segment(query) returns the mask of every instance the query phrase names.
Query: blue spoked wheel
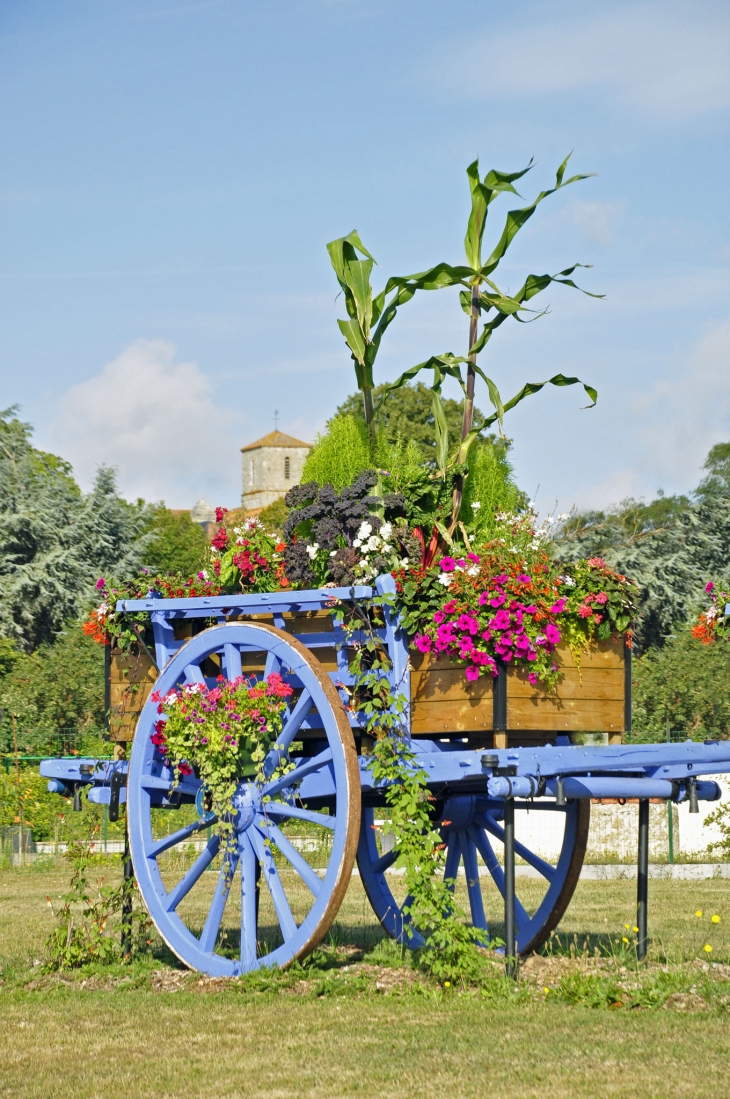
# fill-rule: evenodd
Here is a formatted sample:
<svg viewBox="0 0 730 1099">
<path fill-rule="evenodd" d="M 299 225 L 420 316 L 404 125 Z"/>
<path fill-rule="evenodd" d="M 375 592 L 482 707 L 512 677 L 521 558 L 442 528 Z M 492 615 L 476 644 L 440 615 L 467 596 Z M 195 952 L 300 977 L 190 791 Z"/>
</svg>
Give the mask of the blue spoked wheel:
<svg viewBox="0 0 730 1099">
<path fill-rule="evenodd" d="M 472 925 L 483 930 L 485 945 L 490 937 L 485 905 L 489 906 L 488 890 L 497 890 L 502 899 L 504 892 L 504 872 L 499 860 L 503 842 L 502 813 L 498 805 L 478 796 L 464 795 L 448 798 L 441 814 L 440 832 L 446 847 L 445 878 L 458 881 L 459 868 L 463 865 Z M 516 898 L 517 953 L 525 956 L 545 942 L 564 914 L 578 882 L 587 844 L 591 804 L 586 800 L 569 801 L 563 808 L 540 800 L 529 803 L 530 815 L 559 814 L 565 819 L 561 853 L 555 866 L 548 863 L 522 843 L 515 842 L 515 853 L 537 872 L 538 879 L 543 883 L 542 898 L 529 909 Z M 396 862 L 398 848 L 381 853 L 378 848 L 374 809 L 364 807 L 357 858 L 362 881 L 370 902 L 384 929 L 391 937 L 414 949 L 424 946 L 423 938 L 415 931 L 410 934 L 402 910 L 405 900 L 397 900 L 393 891 L 398 879 L 385 873 Z M 517 893 L 523 879 L 517 877 Z"/>
<path fill-rule="evenodd" d="M 277 671 L 294 689 L 277 744 L 268 754 L 264 770 L 271 777 L 260 786 L 243 777 L 235 795 L 236 850 L 224 858 L 212 815 L 205 812 L 205 792 L 193 774 L 172 789 L 173 774 L 151 740 L 158 714 L 150 699 L 142 711 L 133 743 L 128 784 L 128 825 L 132 860 L 141 895 L 162 939 L 187 966 L 214 976 L 236 976 L 263 966 L 284 965 L 312 951 L 331 927 L 350 880 L 359 834 L 361 799 L 358 763 L 351 729 L 336 687 L 311 651 L 285 632 L 261 623 L 233 623 L 212 627 L 188 641 L 167 664 L 155 686 L 162 696 L 180 684 L 205 681 L 212 686 L 220 673 L 231 681 L 243 674 L 261 678 Z M 281 775 L 285 752 L 295 768 Z M 186 821 L 175 823 L 176 808 Z"/>
</svg>

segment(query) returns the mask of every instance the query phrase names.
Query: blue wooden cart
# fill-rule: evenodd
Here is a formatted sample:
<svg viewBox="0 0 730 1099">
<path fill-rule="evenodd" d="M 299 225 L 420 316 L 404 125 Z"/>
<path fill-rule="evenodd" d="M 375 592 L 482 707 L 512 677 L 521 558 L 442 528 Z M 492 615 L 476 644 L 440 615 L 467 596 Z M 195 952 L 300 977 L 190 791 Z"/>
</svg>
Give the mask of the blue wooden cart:
<svg viewBox="0 0 730 1099">
<path fill-rule="evenodd" d="M 130 852 L 141 895 L 163 940 L 187 966 L 214 976 L 235 976 L 261 966 L 284 965 L 311 952 L 332 926 L 356 865 L 371 904 L 387 934 L 413 948 L 422 942 L 406 925 L 391 868 L 399 852 L 384 850 L 374 824 L 384 804 L 383 790 L 372 779 L 367 738 L 347 704 L 350 675 L 346 635 L 330 617 L 327 631 L 313 612 L 373 597 L 373 588 L 360 587 L 186 599 L 149 598 L 119 602 L 117 610 L 150 614 L 158 676 L 155 688 L 163 695 L 180 684 L 279 672 L 294 690 L 281 735 L 266 760 L 264 785 L 242 779 L 235 797 L 237 846 L 234 855 L 222 855 L 200 781 L 191 774 L 175 786 L 173 773 L 151 739 L 158 713 L 152 700 L 142 707 L 129 761 L 47 760 L 40 765 L 51 790 L 68 796 L 89 785 L 89 800 L 115 807 L 126 800 Z M 489 936 L 486 912 L 500 893 L 504 899 L 506 955 L 522 955 L 541 945 L 560 921 L 575 889 L 585 854 L 592 798 L 639 799 L 639 955 L 645 953 L 649 798 L 689 802 L 690 811 L 698 811 L 698 801 L 719 799 L 719 785 L 701 776 L 730 771 L 730 742 L 579 747 L 559 736 L 554 744 L 493 749 L 474 736 L 445 736 L 437 729 L 432 737 L 413 737 L 412 744 L 428 776 L 446 848 L 445 877 L 455 879 L 463 863 L 472 922 Z M 515 839 L 515 813 L 526 812 L 564 821 L 562 850 L 555 866 Z M 393 683 L 409 707 L 408 640 L 387 606 L 381 635 L 390 653 Z M 532 867 L 542 886 L 539 902 L 524 906 L 515 892 L 515 854 Z M 391 577 L 376 581 L 379 593 L 395 590 Z M 282 753 L 288 753 L 294 769 L 281 776 Z M 192 635 L 181 639 L 179 624 L 192 622 Z M 187 824 L 173 825 L 185 805 Z M 329 652 L 329 666 L 318 657 Z"/>
</svg>

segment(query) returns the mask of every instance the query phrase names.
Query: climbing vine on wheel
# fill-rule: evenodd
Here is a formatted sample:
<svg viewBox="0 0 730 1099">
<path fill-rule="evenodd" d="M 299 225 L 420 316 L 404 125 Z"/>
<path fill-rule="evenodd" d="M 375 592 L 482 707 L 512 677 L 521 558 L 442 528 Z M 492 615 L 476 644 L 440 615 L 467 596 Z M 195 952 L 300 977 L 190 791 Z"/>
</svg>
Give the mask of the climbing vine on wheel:
<svg viewBox="0 0 730 1099">
<path fill-rule="evenodd" d="M 365 606 L 354 605 L 335 613 L 347 633 L 362 632 L 365 640 L 349 640 L 352 652 L 350 668 L 354 675 L 351 699 L 365 725 L 365 733 L 373 738 L 370 767 L 374 781 L 384 784 L 384 797 L 391 815 L 383 830 L 392 835 L 397 854 L 395 866 L 405 871 L 406 902 L 403 908 L 405 932 L 411 938 L 418 932 L 427 943 L 418 956 L 423 967 L 441 981 L 476 979 L 483 970 L 483 959 L 478 948 L 485 946 L 482 932 L 468 924 L 466 915 L 454 897 L 455 881 L 438 877 L 445 864 L 444 844 L 433 820 L 433 798 L 427 787 L 427 777 L 410 745 L 404 718 L 404 697 L 390 679 L 391 664 L 387 651 L 376 632 L 376 623 L 392 600 L 391 596 L 378 596 Z M 503 946 L 501 939 L 491 939 L 489 947 Z"/>
</svg>

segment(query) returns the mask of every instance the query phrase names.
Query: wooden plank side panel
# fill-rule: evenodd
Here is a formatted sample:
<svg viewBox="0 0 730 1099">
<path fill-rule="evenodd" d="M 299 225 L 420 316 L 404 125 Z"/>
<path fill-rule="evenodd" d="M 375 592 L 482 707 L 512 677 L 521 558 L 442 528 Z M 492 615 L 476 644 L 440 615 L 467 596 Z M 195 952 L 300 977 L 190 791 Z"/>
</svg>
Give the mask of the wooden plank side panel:
<svg viewBox="0 0 730 1099">
<path fill-rule="evenodd" d="M 474 704 L 491 705 L 493 689 L 493 681 L 491 676 L 485 674 L 472 684 L 466 679 L 463 667 L 452 663 L 450 657 L 443 655 L 435 658 L 418 653 L 410 653 L 411 667 L 411 697 L 416 702 L 437 701 L 468 702 Z"/>
<path fill-rule="evenodd" d="M 571 699 L 556 700 L 551 698 L 518 698 L 510 700 L 508 695 L 508 729 L 517 731 L 522 729 L 562 732 L 617 732 L 623 730 L 624 716 L 623 700 Z"/>
<path fill-rule="evenodd" d="M 479 700 L 456 700 L 416 702 L 411 708 L 411 731 L 417 735 L 448 735 L 461 732 L 478 731 L 492 731 L 492 702 L 490 697 L 486 702 Z"/>
<path fill-rule="evenodd" d="M 624 645 L 622 641 L 597 642 L 581 658 L 578 668 L 567 645 L 561 645 L 556 652 L 557 663 L 563 673 L 556 692 L 551 693 L 540 687 L 532 687 L 527 679 L 528 671 L 524 668 L 509 670 L 507 682 L 507 726 L 510 731 L 537 730 L 548 732 L 606 732 L 613 734 L 623 732 L 625 719 L 624 704 L 625 681 L 624 672 Z"/>
<path fill-rule="evenodd" d="M 582 669 L 580 673 L 575 667 L 565 669 L 557 691 L 557 699 L 587 699 L 623 701 L 624 693 L 624 676 L 623 669 L 607 668 Z M 510 700 L 539 697 L 556 697 L 543 688 L 533 686 L 529 683 L 526 670 L 521 669 L 507 676 L 508 706 Z"/>
</svg>

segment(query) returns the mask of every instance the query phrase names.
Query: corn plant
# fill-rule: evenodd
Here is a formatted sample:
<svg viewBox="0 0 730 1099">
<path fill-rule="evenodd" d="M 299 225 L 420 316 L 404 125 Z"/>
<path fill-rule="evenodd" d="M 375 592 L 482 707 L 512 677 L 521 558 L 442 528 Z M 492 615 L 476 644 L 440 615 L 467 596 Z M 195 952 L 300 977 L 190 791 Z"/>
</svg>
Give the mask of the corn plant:
<svg viewBox="0 0 730 1099">
<path fill-rule="evenodd" d="M 594 406 L 598 397 L 595 389 L 578 378 L 557 374 L 542 382 L 528 382 L 513 396 L 504 402 L 495 382 L 480 367 L 477 360 L 497 329 L 510 317 L 523 324 L 545 315 L 548 309 L 533 310 L 527 303 L 554 283 L 580 289 L 570 276 L 582 265 L 577 263 L 552 275 L 529 274 L 515 294 L 502 292 L 492 277 L 515 237 L 547 196 L 589 176 L 575 175 L 565 179 L 568 156 L 557 170 L 554 187 L 541 192 L 526 206 L 508 211 L 501 234 L 487 259 L 482 258 L 483 238 L 490 206 L 502 193 L 518 194 L 513 184 L 531 169 L 532 162 L 523 170 L 509 174 L 491 169 L 481 180 L 478 159 L 467 168 L 471 206 L 464 242 L 466 265 L 454 266 L 443 261 L 430 269 L 407 276 L 390 278 L 379 295 L 374 297 L 370 281 L 374 260 L 355 231 L 326 246 L 345 298 L 348 319 L 337 321 L 354 360 L 358 386 L 363 394 L 365 418 L 371 429 L 377 412 L 388 393 L 414 379 L 422 371 L 431 370 L 437 458 L 440 474 L 445 477 L 448 468 L 456 469 L 450 525 L 441 533 L 449 539 L 458 522 L 469 450 L 479 433 L 497 423 L 501 435 L 505 413 L 549 384 L 555 386 L 582 385 Z M 373 407 L 373 367 L 382 337 L 398 309 L 419 291 L 443 289 L 460 286 L 459 303 L 469 319 L 468 355 L 461 357 L 450 352 L 435 355 L 403 372 L 384 392 L 377 406 Z M 457 379 L 465 397 L 460 445 L 452 458 L 440 392 L 446 377 Z M 477 375 L 484 381 L 494 411 L 476 431 L 473 427 L 474 394 Z M 603 297 L 584 291 L 590 297 Z"/>
</svg>

